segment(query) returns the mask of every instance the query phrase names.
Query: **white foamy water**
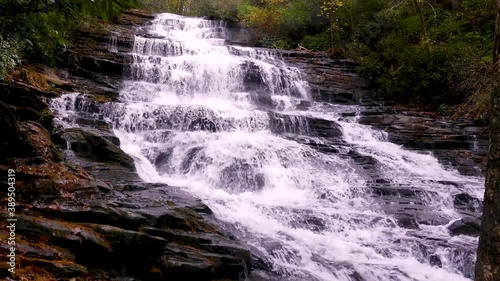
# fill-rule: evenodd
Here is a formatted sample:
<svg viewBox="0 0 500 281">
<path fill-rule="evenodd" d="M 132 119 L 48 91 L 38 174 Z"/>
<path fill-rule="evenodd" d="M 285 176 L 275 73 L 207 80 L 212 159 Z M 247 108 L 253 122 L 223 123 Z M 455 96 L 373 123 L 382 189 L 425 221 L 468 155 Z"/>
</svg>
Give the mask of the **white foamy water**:
<svg viewBox="0 0 500 281">
<path fill-rule="evenodd" d="M 468 280 L 472 271 L 477 239 L 463 236 L 450 237 L 446 226 L 461 217 L 453 207 L 453 194 L 465 193 L 482 198 L 482 178 L 466 177 L 444 167 L 431 154 L 409 151 L 387 141 L 385 133 L 357 123 L 356 117 L 344 121 L 337 113 L 342 106 L 315 103 L 306 111 L 296 110 L 295 106 L 302 100 L 310 100 L 307 83 L 303 79 L 299 69 L 287 66 L 273 51 L 225 45 L 226 30 L 221 22 L 161 13 L 148 28 L 149 38 L 136 37 L 131 73 L 120 94 L 120 103 L 108 105 L 93 115 L 102 117 L 112 125 L 124 151 L 134 157 L 139 175 L 147 182 L 161 182 L 183 187 L 204 201 L 214 212 L 217 218 L 232 225 L 231 231 L 252 249 L 253 253 L 269 264 L 274 272 L 287 280 L 399 280 L 403 281 L 428 280 Z M 398 209 L 391 210 L 378 196 L 373 196 L 373 176 L 384 179 L 385 185 L 417 192 L 408 204 L 412 204 L 442 221 L 436 224 L 421 224 L 419 229 L 399 228 L 396 217 Z M 315 118 L 339 124 L 342 135 L 333 145 L 325 138 L 315 137 L 310 127 Z M 74 95 L 56 101 L 54 106 L 63 120 L 74 120 Z M 376 162 L 374 171 L 365 170 L 348 152 L 353 151 Z M 338 148 L 339 153 L 324 153 L 312 146 L 311 142 Z"/>
</svg>

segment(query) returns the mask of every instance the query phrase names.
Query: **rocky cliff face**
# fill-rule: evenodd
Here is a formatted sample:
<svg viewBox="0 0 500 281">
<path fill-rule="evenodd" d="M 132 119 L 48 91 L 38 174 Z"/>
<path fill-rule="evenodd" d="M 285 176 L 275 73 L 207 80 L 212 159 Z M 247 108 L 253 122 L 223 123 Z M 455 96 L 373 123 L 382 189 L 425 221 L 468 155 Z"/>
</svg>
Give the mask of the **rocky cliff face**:
<svg viewBox="0 0 500 281">
<path fill-rule="evenodd" d="M 78 97 L 72 103 L 87 107 L 87 112 L 117 98 L 121 80 L 131 60 L 128 54 L 132 47 L 135 33 L 141 33 L 140 26 L 152 18 L 138 11 L 123 15 L 118 24 L 104 26 L 101 30 L 82 30 L 74 35 L 75 47 L 68 52 L 66 64 L 57 69 L 27 68 L 17 73 L 12 85 L 0 84 L 0 129 L 4 132 L 0 137 L 0 171 L 6 175 L 9 169 L 15 169 L 16 180 L 18 260 L 22 266 L 17 269 L 17 277 L 40 276 L 41 280 L 54 280 L 70 278 L 77 280 L 135 278 L 139 280 L 237 280 L 246 276 L 254 268 L 266 269 L 241 243 L 225 233 L 223 225 L 215 219 L 210 209 L 199 200 L 177 188 L 164 185 L 143 183 L 137 175 L 132 158 L 121 151 L 119 142 L 106 123 L 84 115 L 78 117 L 79 128 L 65 129 L 54 125 L 54 115 L 48 107 L 48 99 L 60 96 L 64 92 L 78 92 L 88 95 Z M 469 122 L 449 122 L 425 112 L 396 106 L 375 96 L 368 81 L 357 76 L 352 63 L 329 59 L 320 54 L 305 52 L 282 51 L 284 60 L 303 69 L 310 84 L 314 98 L 328 103 L 363 104 L 362 112 L 345 112 L 346 116 L 360 115 L 362 122 L 387 131 L 391 141 L 415 150 L 430 150 L 438 156 L 444 164 L 458 168 L 463 174 L 481 174 L 484 170 L 483 160 L 486 152 L 485 129 Z M 477 215 L 480 211 L 478 200 L 467 194 L 457 195 L 456 204 L 464 213 Z M 374 192 L 382 198 L 400 190 L 387 189 L 382 180 L 374 183 Z M 474 222 L 463 222 L 456 231 L 476 236 L 478 229 Z M 415 217 L 406 210 L 401 215 L 400 224 L 411 229 L 417 223 L 407 217 Z M 369 170 L 371 160 L 359 155 L 358 160 Z M 2 277 L 10 276 L 6 264 L 1 264 L 0 271 Z M 319 135 L 323 132 L 321 123 L 310 120 Z M 6 239 L 9 233 L 4 228 L 0 232 L 2 239 Z"/>
<path fill-rule="evenodd" d="M 319 53 L 292 51 L 283 51 L 282 56 L 289 63 L 303 69 L 309 82 L 314 99 L 330 103 L 343 104 L 362 104 L 362 112 L 348 112 L 344 113 L 346 117 L 359 115 L 361 124 L 370 125 L 387 132 L 389 141 L 401 145 L 406 148 L 416 150 L 428 150 L 433 152 L 444 165 L 456 168 L 464 175 L 484 175 L 486 166 L 486 158 L 488 143 L 488 127 L 483 124 L 478 124 L 468 120 L 448 120 L 436 114 L 421 109 L 398 105 L 391 101 L 377 95 L 374 89 L 368 80 L 356 75 L 355 70 L 356 65 L 346 60 L 333 60 Z"/>
</svg>

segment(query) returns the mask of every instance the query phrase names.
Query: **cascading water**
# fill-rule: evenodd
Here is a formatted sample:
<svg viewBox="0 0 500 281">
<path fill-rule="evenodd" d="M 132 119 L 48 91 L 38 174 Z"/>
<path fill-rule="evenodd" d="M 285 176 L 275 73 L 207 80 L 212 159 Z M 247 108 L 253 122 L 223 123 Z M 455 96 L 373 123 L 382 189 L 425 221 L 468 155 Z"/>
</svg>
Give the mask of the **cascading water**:
<svg viewBox="0 0 500 281">
<path fill-rule="evenodd" d="M 181 186 L 205 201 L 219 219 L 233 226 L 230 230 L 251 247 L 255 254 L 271 265 L 273 272 L 286 280 L 467 280 L 472 276 L 477 239 L 465 236 L 450 236 L 447 226 L 453 221 L 462 217 L 453 207 L 453 194 L 466 193 L 482 199 L 483 179 L 463 176 L 440 165 L 433 155 L 409 151 L 387 141 L 384 133 L 357 123 L 357 117 L 343 118 L 341 112 L 357 110 L 356 106 L 325 104 L 311 100 L 307 84 L 302 78 L 299 69 L 287 66 L 274 51 L 225 45 L 226 30 L 222 22 L 162 14 L 146 27 L 147 36 L 136 36 L 130 75 L 120 94 L 120 102 L 109 104 L 95 113 L 112 125 L 122 144 L 122 149 L 135 158 L 138 171 L 143 180 Z M 71 111 L 90 111 L 76 101 L 74 95 L 54 103 L 64 119 L 70 119 Z M 400 227 L 401 214 L 406 210 L 417 217 L 418 225 L 412 229 Z M 309 101 L 309 107 L 302 106 L 304 101 Z"/>
</svg>

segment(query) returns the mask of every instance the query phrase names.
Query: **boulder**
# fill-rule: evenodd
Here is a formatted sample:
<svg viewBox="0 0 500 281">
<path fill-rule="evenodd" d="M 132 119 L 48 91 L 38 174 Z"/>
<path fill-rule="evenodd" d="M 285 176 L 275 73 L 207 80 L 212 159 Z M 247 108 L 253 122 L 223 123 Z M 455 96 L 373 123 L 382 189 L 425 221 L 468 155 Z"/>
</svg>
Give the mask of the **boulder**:
<svg viewBox="0 0 500 281">
<path fill-rule="evenodd" d="M 480 233 L 480 225 L 481 223 L 479 218 L 465 217 L 464 218 L 454 221 L 451 225 L 447 226 L 449 231 L 452 236 L 460 235 L 464 235 L 477 237 Z"/>
<path fill-rule="evenodd" d="M 134 160 L 117 146 L 103 137 L 92 132 L 79 128 L 72 128 L 70 129 L 66 129 L 63 136 L 68 142 L 71 149 L 78 156 L 93 161 L 126 167 L 131 170 L 134 170 Z"/>
<path fill-rule="evenodd" d="M 19 126 L 18 122 L 14 114 L 13 108 L 0 101 L 0 131 L 2 132 L 0 135 L 0 161 L 4 161 L 6 159 L 14 156 L 19 157 L 26 157 L 34 155 L 34 148 L 22 137 Z"/>
</svg>

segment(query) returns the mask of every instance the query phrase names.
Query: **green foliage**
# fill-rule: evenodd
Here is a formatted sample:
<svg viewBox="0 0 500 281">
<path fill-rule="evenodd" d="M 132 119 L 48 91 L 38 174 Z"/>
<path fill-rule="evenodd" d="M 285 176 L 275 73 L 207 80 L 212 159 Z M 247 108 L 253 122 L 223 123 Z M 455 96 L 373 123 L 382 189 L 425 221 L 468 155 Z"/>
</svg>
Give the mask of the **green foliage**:
<svg viewBox="0 0 500 281">
<path fill-rule="evenodd" d="M 288 33 L 302 33 L 309 24 L 311 20 L 311 16 L 308 10 L 308 7 L 305 0 L 295 0 L 290 3 L 288 7 L 284 10 L 283 15 L 283 23 Z"/>
<path fill-rule="evenodd" d="M 139 5 L 138 0 L 89 0 L 71 0 L 69 9 L 74 13 L 78 13 L 92 15 L 97 15 L 101 17 L 104 21 L 110 21 L 114 19 L 118 14 L 128 9 L 136 7 Z"/>
<path fill-rule="evenodd" d="M 236 21 L 238 15 L 237 8 L 238 4 L 242 1 L 238 0 L 140 0 L 140 7 L 151 12 L 158 13 L 167 12 L 191 16 L 195 16 L 215 18 L 232 21 Z"/>
<path fill-rule="evenodd" d="M 199 0 L 193 1 L 191 3 L 189 14 L 197 16 L 206 16 L 213 17 L 225 20 L 236 21 L 238 16 L 238 8 L 239 0 Z"/>
<path fill-rule="evenodd" d="M 338 9 L 338 14 L 333 15 L 341 22 L 345 22 L 336 31 L 345 34 L 332 37 L 335 45 L 345 46 L 349 55 L 361 64 L 358 69 L 361 74 L 378 82 L 380 92 L 395 97 L 400 100 L 419 102 L 433 106 L 438 109 L 441 104 L 451 104 L 460 102 L 470 93 L 476 91 L 478 82 L 472 84 L 471 79 L 481 79 L 476 65 L 490 62 L 492 51 L 492 29 L 494 17 L 491 11 L 491 1 L 483 0 L 464 1 L 464 9 L 460 12 L 454 12 L 432 1 L 416 1 L 410 0 L 394 2 L 389 1 L 384 4 L 377 0 L 357 1 L 352 0 L 350 5 L 345 5 Z M 352 14 L 343 9 L 347 6 L 356 13 Z M 416 7 L 416 3 L 420 4 L 420 13 Z M 353 20 L 348 20 L 352 15 L 356 15 Z"/>
<path fill-rule="evenodd" d="M 326 31 L 319 33 L 321 34 L 313 35 L 305 35 L 300 44 L 301 45 L 306 48 L 310 50 L 315 51 L 327 50 L 331 45 L 331 39 L 330 32 L 331 31 L 327 30 Z"/>
<path fill-rule="evenodd" d="M 250 1 L 243 1 L 238 7 L 239 18 L 243 24 L 259 33 L 270 36 L 277 36 L 282 35 L 284 20 L 284 0 L 263 0 L 257 5 L 252 5 Z"/>
<path fill-rule="evenodd" d="M 239 3 L 238 8 L 238 17 L 243 24 L 254 31 L 254 33 L 259 33 L 263 36 L 288 37 L 297 43 L 303 36 L 312 19 L 311 8 L 306 0 L 263 0 L 256 2 L 246 0 Z"/>
<path fill-rule="evenodd" d="M 263 37 L 260 41 L 261 46 L 266 48 L 281 49 L 289 49 L 290 47 L 290 43 L 286 38 L 272 37 Z"/>
<path fill-rule="evenodd" d="M 1 58 L 16 58 L 15 62 L 19 63 L 21 58 L 41 63 L 54 64 L 60 59 L 60 55 L 69 43 L 67 39 L 69 31 L 73 28 L 79 26 L 82 21 L 97 16 L 106 21 L 112 21 L 120 12 L 138 5 L 138 0 L 0 0 L 0 38 L 10 46 Z M 14 66 L 13 62 L 2 66 L 4 72 Z"/>
<path fill-rule="evenodd" d="M 441 104 L 437 109 L 437 113 L 440 115 L 448 115 L 449 111 L 449 106 L 446 104 Z"/>
<path fill-rule="evenodd" d="M 17 42 L 11 42 L 13 41 L 4 40 L 0 35 L 0 80 L 4 80 L 8 72 L 20 63 L 20 59 L 18 55 L 15 47 L 17 44 Z"/>
</svg>

